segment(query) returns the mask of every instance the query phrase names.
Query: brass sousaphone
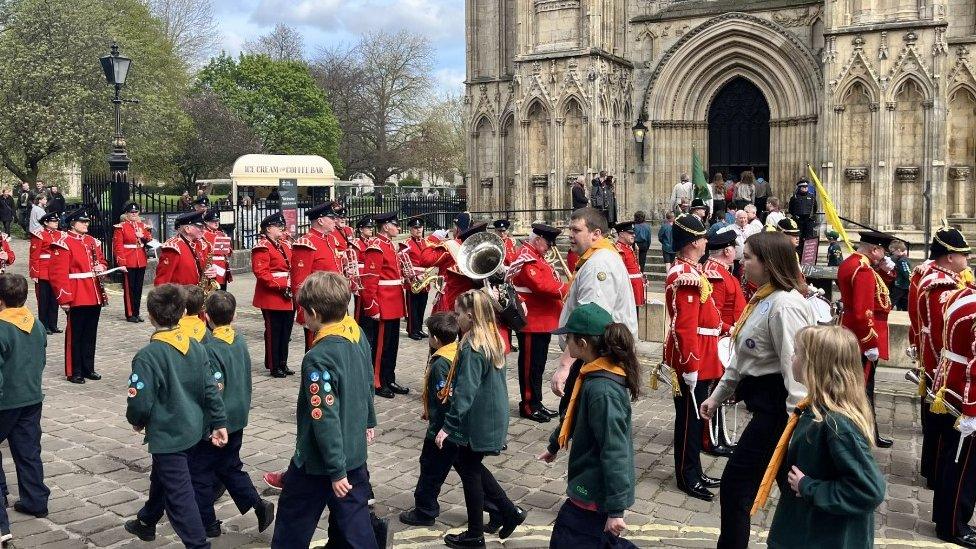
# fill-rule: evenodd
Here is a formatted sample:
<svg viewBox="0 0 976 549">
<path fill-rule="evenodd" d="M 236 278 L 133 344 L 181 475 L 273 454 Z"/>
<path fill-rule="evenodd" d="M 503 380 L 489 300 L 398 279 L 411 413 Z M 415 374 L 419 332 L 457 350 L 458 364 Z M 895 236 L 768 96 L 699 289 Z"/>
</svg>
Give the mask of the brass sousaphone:
<svg viewBox="0 0 976 549">
<path fill-rule="evenodd" d="M 501 321 L 514 330 L 523 329 L 526 323 L 525 314 L 515 292 L 514 287 L 506 277 L 507 272 L 504 263 L 504 244 L 500 236 L 492 232 L 481 232 L 464 239 L 456 255 L 457 266 L 461 274 L 475 282 L 483 281 L 485 292 L 489 297 Z"/>
</svg>

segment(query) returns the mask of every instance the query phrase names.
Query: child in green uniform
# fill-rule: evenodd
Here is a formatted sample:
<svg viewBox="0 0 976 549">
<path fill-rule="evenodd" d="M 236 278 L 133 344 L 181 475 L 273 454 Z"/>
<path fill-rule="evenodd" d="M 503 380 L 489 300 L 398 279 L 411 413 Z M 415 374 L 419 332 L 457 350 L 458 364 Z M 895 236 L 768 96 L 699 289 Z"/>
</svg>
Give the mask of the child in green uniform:
<svg viewBox="0 0 976 549">
<path fill-rule="evenodd" d="M 376 420 L 373 404 L 372 353 L 364 334 L 354 319 L 346 314 L 350 296 L 348 280 L 336 273 L 319 271 L 309 276 L 299 290 L 298 301 L 304 312 L 307 328 L 315 334 L 312 345 L 303 360 L 297 407 L 297 436 L 295 453 L 284 476 L 275 528 L 271 547 L 286 549 L 308 547 L 325 506 L 329 508 L 329 537 L 332 544 L 370 549 L 378 546 L 367 504 L 370 492 L 366 442 L 372 440 Z"/>
<path fill-rule="evenodd" d="M 205 343 L 209 341 L 211 337 L 203 316 L 204 310 L 205 295 L 203 291 L 199 286 L 193 285 L 184 286 L 186 294 L 186 310 L 185 315 L 179 320 L 179 327 L 188 335 L 198 342 Z"/>
<path fill-rule="evenodd" d="M 189 459 L 195 446 L 202 440 L 209 439 L 216 447 L 227 444 L 226 419 L 223 406 L 205 348 L 182 331 L 178 325 L 185 311 L 186 291 L 178 285 L 164 284 L 153 289 L 147 297 L 147 310 L 155 330 L 149 343 L 136 354 L 132 361 L 132 372 L 129 377 L 127 419 L 137 432 L 144 432 L 152 459 L 148 500 L 135 519 L 125 522 L 125 529 L 145 541 L 155 540 L 155 527 L 165 511 L 174 530 L 187 548 L 210 548 L 190 480 Z"/>
<path fill-rule="evenodd" d="M 251 400 L 251 359 L 244 339 L 232 326 L 236 309 L 236 300 L 232 294 L 217 290 L 206 299 L 206 316 L 213 335 L 204 344 L 209 356 L 213 373 L 227 415 L 228 444 L 220 449 L 206 441 L 201 441 L 189 463 L 196 500 L 208 538 L 221 535 L 220 524 L 214 513 L 215 480 L 222 483 L 242 514 L 253 508 L 258 521 L 258 531 L 263 532 L 274 519 L 274 504 L 260 497 L 248 475 L 242 471 L 243 465 L 240 456 L 244 428 L 247 424 Z"/>
<path fill-rule="evenodd" d="M 827 250 L 827 266 L 839 266 L 843 261 L 843 254 L 840 246 L 838 242 L 839 237 L 839 233 L 833 230 L 828 230 L 824 232 L 829 242 Z"/>
<path fill-rule="evenodd" d="M 46 363 L 46 332 L 25 305 L 28 289 L 27 281 L 22 275 L 0 274 L 0 442 L 7 440 L 15 464 L 20 499 L 13 506 L 18 512 L 40 517 L 47 516 L 50 491 L 45 484 L 40 446 L 41 430 L 40 424 L 43 396 L 41 385 L 42 373 Z M 6 507 L 6 484 L 0 469 L 0 477 L 3 481 L 3 495 L 0 502 L 0 540 L 5 545 L 12 538 Z"/>
<path fill-rule="evenodd" d="M 573 443 L 569 453 L 567 499 L 563 505 L 553 526 L 550 544 L 551 549 L 575 549 L 634 546 L 619 536 L 625 528 L 624 511 L 635 501 L 635 480 L 631 417 L 631 402 L 640 395 L 640 368 L 635 352 L 633 335 L 625 325 L 613 322 L 611 314 L 593 302 L 575 308 L 564 326 L 553 334 L 567 334 L 567 349 L 573 358 L 584 362 L 563 420 L 551 436 L 547 450 L 537 458 L 551 464 L 560 448 L 566 448 L 571 438 Z"/>
<path fill-rule="evenodd" d="M 487 295 L 479 290 L 470 290 L 458 297 L 455 304 L 459 327 L 463 334 L 458 355 L 438 396 L 450 405 L 434 441 L 438 448 L 457 446 L 457 456 L 454 466 L 462 481 L 468 520 L 468 530 L 459 534 L 448 534 L 443 540 L 451 548 L 484 547 L 484 505 L 486 497 L 497 505 L 502 516 L 502 524 L 498 534 L 504 540 L 525 520 L 527 513 L 511 501 L 482 462 L 486 455 L 498 455 L 506 443 L 509 414 L 504 350 L 505 346 L 495 322 L 495 314 Z"/>
<path fill-rule="evenodd" d="M 832 548 L 874 547 L 874 512 L 884 499 L 885 481 L 871 452 L 874 441 L 874 419 L 865 393 L 860 351 L 855 336 L 849 331 L 837 325 L 804 328 L 796 335 L 793 368 L 795 379 L 808 388 L 808 398 L 799 404 L 781 439 L 790 441 L 784 456 L 774 454 L 767 472 L 768 480 L 778 471 L 777 481 L 781 493 L 767 541 L 769 548 Z M 764 502 L 757 497 L 757 506 Z"/>
</svg>

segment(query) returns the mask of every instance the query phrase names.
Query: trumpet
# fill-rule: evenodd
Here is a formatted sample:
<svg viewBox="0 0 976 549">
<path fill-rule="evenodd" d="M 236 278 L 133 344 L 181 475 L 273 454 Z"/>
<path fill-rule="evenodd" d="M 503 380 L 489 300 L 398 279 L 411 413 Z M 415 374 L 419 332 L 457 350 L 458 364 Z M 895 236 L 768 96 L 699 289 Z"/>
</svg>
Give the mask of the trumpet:
<svg viewBox="0 0 976 549">
<path fill-rule="evenodd" d="M 438 267 L 431 267 L 426 269 L 423 273 L 417 276 L 410 284 L 410 291 L 415 294 L 421 293 L 426 290 L 433 284 L 437 286 L 442 279 L 438 274 Z M 438 284 L 433 283 L 438 282 Z"/>
</svg>

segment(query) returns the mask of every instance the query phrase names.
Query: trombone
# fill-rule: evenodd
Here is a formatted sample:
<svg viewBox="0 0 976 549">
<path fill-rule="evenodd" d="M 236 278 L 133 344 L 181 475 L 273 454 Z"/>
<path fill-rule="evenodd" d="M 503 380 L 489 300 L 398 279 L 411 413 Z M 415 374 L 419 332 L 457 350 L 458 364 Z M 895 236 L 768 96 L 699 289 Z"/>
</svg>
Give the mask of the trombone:
<svg viewBox="0 0 976 549">
<path fill-rule="evenodd" d="M 565 278 L 570 278 L 572 273 L 558 249 L 552 244 L 542 258 L 553 267 L 557 271 L 561 270 Z"/>
</svg>

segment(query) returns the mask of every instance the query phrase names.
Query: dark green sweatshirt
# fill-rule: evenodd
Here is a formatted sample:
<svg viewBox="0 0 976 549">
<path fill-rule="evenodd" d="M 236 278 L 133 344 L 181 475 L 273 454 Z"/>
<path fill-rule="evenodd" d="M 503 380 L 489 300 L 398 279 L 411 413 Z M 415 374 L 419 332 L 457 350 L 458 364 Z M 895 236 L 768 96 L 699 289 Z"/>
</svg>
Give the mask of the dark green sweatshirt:
<svg viewBox="0 0 976 549">
<path fill-rule="evenodd" d="M 360 329 L 359 341 L 355 343 L 339 335 L 329 335 L 317 342 L 305 355 L 301 371 L 301 383 L 297 406 L 297 432 L 296 449 L 293 459 L 296 465 L 305 468 L 306 474 L 327 475 L 333 482 L 347 477 L 347 472 L 365 464 L 367 458 L 366 429 L 376 426 L 374 405 L 373 370 L 370 345 Z"/>
<path fill-rule="evenodd" d="M 626 387 L 614 380 L 592 373 L 583 378 L 574 419 L 569 456 L 567 496 L 585 503 L 594 503 L 601 512 L 607 513 L 612 517 L 622 517 L 624 511 L 635 502 L 635 473 L 631 418 L 631 404 Z M 554 456 L 559 449 L 558 438 L 561 422 L 550 438 L 548 449 Z"/>
<path fill-rule="evenodd" d="M 240 431 L 247 426 L 252 393 L 251 361 L 246 342 L 240 333 L 235 333 L 233 343 L 229 344 L 214 334 L 204 340 L 204 346 L 208 352 L 215 381 L 223 402 L 227 419 L 227 428 L 229 433 Z"/>
<path fill-rule="evenodd" d="M 484 354 L 471 348 L 470 342 L 465 341 L 460 347 L 453 394 L 448 401 L 449 408 L 444 418 L 443 428 L 451 441 L 459 445 L 468 445 L 474 452 L 499 453 L 505 444 L 509 419 L 508 398 L 506 380 L 506 366 L 499 368 L 490 363 Z"/>
<path fill-rule="evenodd" d="M 47 343 L 46 334 L 40 323 L 35 319 L 29 334 L 9 322 L 0 320 L 0 375 L 0 410 L 10 410 L 43 402 L 43 394 L 41 386 L 42 374 L 46 364 L 46 349 Z"/>
<path fill-rule="evenodd" d="M 441 429 L 444 423 L 444 417 L 449 407 L 448 403 L 442 403 L 437 394 L 446 384 L 446 380 L 451 364 L 445 357 L 439 356 L 434 356 L 429 367 L 430 371 L 427 382 L 427 396 L 428 426 L 426 438 L 433 440 Z"/>
<path fill-rule="evenodd" d="M 822 422 L 815 422 L 813 413 L 806 409 L 799 419 L 777 480 L 780 490 L 780 496 L 767 541 L 768 547 L 788 548 L 796 547 L 832 549 L 854 547 L 872 547 L 874 538 L 874 512 L 884 499 L 885 481 L 863 435 L 846 416 L 830 412 L 826 413 Z M 805 475 L 800 484 L 801 497 L 797 497 L 789 486 L 786 475 L 795 464 Z"/>
<path fill-rule="evenodd" d="M 201 344 L 191 340 L 185 355 L 168 343 L 152 339 L 149 344 L 138 351 L 132 361 L 132 372 L 129 378 L 128 399 L 126 417 L 130 424 L 145 428 L 145 440 L 152 454 L 174 453 L 189 449 L 216 429 L 226 427 L 226 417 L 210 365 L 207 352 Z M 205 417 L 209 418 L 210 425 L 206 425 Z"/>
</svg>

